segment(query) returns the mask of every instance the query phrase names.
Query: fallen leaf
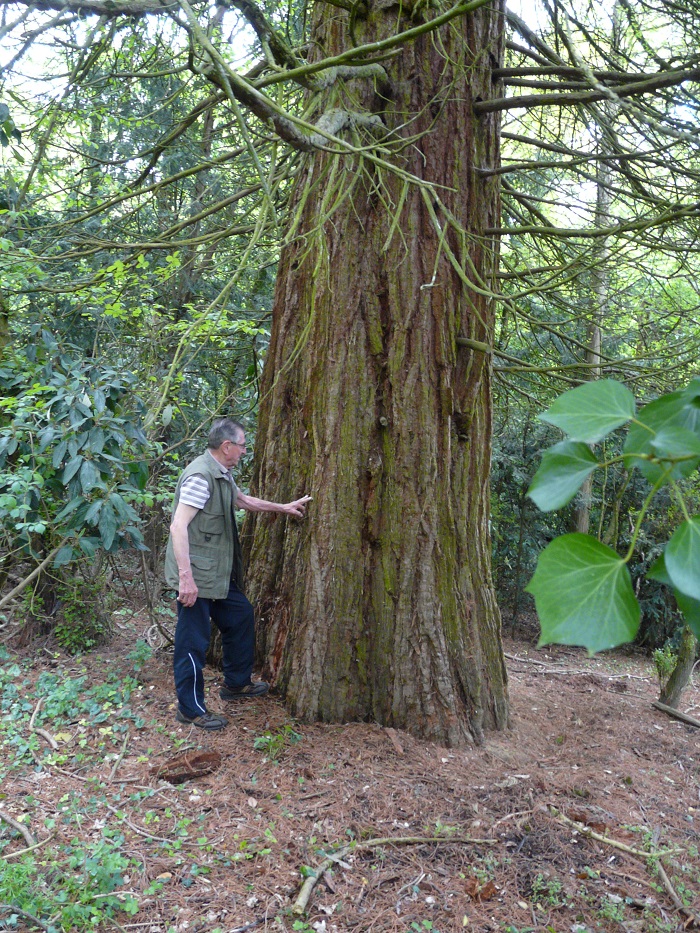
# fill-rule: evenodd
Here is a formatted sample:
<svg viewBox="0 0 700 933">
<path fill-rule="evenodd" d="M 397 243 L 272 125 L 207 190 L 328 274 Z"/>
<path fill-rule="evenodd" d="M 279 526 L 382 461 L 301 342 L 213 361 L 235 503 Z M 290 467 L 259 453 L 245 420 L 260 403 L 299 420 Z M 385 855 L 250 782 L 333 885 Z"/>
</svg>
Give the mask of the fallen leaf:
<svg viewBox="0 0 700 933">
<path fill-rule="evenodd" d="M 247 799 L 247 803 L 250 808 L 254 809 L 258 806 L 258 801 L 254 798 L 250 797 Z"/>
<path fill-rule="evenodd" d="M 495 885 L 492 881 L 489 881 L 479 890 L 478 895 L 478 900 L 485 900 L 490 899 L 497 895 L 497 889 Z"/>
<path fill-rule="evenodd" d="M 470 897 L 475 898 L 479 890 L 479 883 L 477 879 L 472 877 L 466 879 L 465 884 L 466 892 Z"/>
<path fill-rule="evenodd" d="M 465 885 L 467 893 L 473 900 L 481 901 L 490 899 L 497 894 L 497 889 L 493 881 L 489 881 L 481 885 L 476 878 L 472 877 L 466 880 Z"/>
</svg>

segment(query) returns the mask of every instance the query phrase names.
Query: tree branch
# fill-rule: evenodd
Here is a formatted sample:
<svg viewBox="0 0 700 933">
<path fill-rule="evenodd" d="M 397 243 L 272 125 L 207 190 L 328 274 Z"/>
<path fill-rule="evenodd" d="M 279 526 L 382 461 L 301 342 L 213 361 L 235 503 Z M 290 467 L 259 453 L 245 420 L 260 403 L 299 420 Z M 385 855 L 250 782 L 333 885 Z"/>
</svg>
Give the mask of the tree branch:
<svg viewBox="0 0 700 933">
<path fill-rule="evenodd" d="M 651 93 L 667 87 L 674 87 L 691 80 L 698 80 L 700 76 L 700 69 L 697 65 L 689 68 L 676 69 L 651 75 L 640 75 L 639 79 L 605 89 L 566 93 L 547 93 L 489 100 L 476 102 L 473 108 L 475 113 L 482 114 L 514 109 L 538 107 L 552 105 L 570 106 L 600 101 L 606 99 L 611 93 L 622 99 L 632 96 Z"/>
</svg>

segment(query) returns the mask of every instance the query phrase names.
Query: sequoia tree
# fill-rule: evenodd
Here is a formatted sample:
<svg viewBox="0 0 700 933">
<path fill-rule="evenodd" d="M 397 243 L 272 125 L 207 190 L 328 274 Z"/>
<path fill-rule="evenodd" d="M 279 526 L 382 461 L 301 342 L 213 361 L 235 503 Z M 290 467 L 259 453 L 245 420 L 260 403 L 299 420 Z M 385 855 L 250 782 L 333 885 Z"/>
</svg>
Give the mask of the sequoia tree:
<svg viewBox="0 0 700 933">
<path fill-rule="evenodd" d="M 307 522 L 297 525 L 254 514 L 245 524 L 249 595 L 258 607 L 258 646 L 265 672 L 282 690 L 294 715 L 327 721 L 374 720 L 449 744 L 480 738 L 484 729 L 504 728 L 508 717 L 506 677 L 500 643 L 500 620 L 490 573 L 488 470 L 490 453 L 491 393 L 488 358 L 482 350 L 492 337 L 493 309 L 491 298 L 499 245 L 484 231 L 499 225 L 498 182 L 481 180 L 477 169 L 499 164 L 499 122 L 495 114 L 475 118 L 473 104 L 499 93 L 491 72 L 501 61 L 504 20 L 501 4 L 472 3 L 474 9 L 403 46 L 385 64 L 385 75 L 351 77 L 325 91 L 324 113 L 339 114 L 354 128 L 355 153 L 317 152 L 305 159 L 292 202 L 293 225 L 279 263 L 270 347 L 263 378 L 254 470 L 255 494 L 282 502 L 304 492 L 314 495 Z M 316 4 L 312 47 L 330 58 L 357 44 L 378 44 L 422 18 L 420 5 L 371 2 L 358 15 Z"/>
</svg>

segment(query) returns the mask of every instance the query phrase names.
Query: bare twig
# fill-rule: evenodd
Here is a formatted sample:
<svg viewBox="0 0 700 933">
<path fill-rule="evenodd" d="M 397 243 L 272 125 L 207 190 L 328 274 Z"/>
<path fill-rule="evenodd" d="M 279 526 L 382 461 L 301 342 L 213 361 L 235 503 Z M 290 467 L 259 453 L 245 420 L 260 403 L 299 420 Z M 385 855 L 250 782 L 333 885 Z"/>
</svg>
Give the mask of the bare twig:
<svg viewBox="0 0 700 933">
<path fill-rule="evenodd" d="M 503 653 L 507 659 L 520 663 L 527 663 L 537 665 L 546 669 L 539 671 L 532 672 L 534 673 L 548 675 L 595 675 L 609 680 L 620 679 L 631 679 L 648 681 L 652 678 L 625 673 L 621 674 L 610 674 L 602 671 L 590 669 L 590 670 L 583 669 L 559 668 L 549 666 L 544 662 L 534 659 Z"/>
<path fill-rule="evenodd" d="M 43 704 L 43 697 L 38 700 L 30 720 L 29 726 L 30 730 L 44 738 L 48 743 L 52 749 L 56 750 L 59 748 L 59 744 L 55 738 L 46 730 L 34 725 L 37 715 Z"/>
<path fill-rule="evenodd" d="M 68 539 L 66 535 L 61 541 L 35 569 L 6 595 L 0 599 L 0 609 L 3 609 L 8 603 L 22 592 L 52 561 L 58 552 Z"/>
<path fill-rule="evenodd" d="M 679 851 L 678 848 L 647 852 L 632 848 L 614 839 L 596 832 L 582 823 L 571 819 L 563 814 L 556 808 L 550 804 L 548 808 L 550 813 L 559 821 L 574 828 L 578 833 L 642 859 L 646 861 L 650 859 L 657 859 L 663 856 L 673 854 Z"/>
<path fill-rule="evenodd" d="M 11 913 L 19 915 L 40 928 L 48 931 L 50 927 L 41 920 L 32 914 L 14 905 L 6 904 L 0 904 L 0 910 L 10 911 Z"/>
<path fill-rule="evenodd" d="M 53 834 L 46 837 L 46 839 L 39 841 L 34 844 L 23 849 L 1 855 L 0 860 L 9 861 L 19 858 L 30 852 L 37 850 L 45 845 L 54 838 L 54 834 Z"/>
<path fill-rule="evenodd" d="M 684 904 L 674 888 L 669 878 L 660 861 L 656 865 L 661 880 L 666 890 L 678 911 L 686 915 L 696 926 L 700 926 L 700 915 L 689 907 Z"/>
<path fill-rule="evenodd" d="M 128 744 L 129 734 L 127 730 L 124 740 L 120 753 L 115 761 L 109 776 L 109 780 L 113 781 L 120 765 L 125 755 Z"/>
<path fill-rule="evenodd" d="M 28 846 L 32 847 L 36 845 L 36 841 L 26 826 L 16 820 L 3 810 L 0 810 L 0 820 L 6 823 L 20 833 L 26 841 Z"/>
<path fill-rule="evenodd" d="M 305 879 L 298 896 L 292 907 L 292 913 L 299 916 L 305 912 L 314 889 L 317 883 L 328 869 L 343 859 L 346 855 L 363 851 L 386 845 L 419 845 L 423 844 L 474 845 L 492 845 L 497 844 L 499 840 L 489 839 L 480 839 L 454 836 L 448 837 L 385 837 L 370 839 L 362 843 L 351 843 L 333 852 Z"/>
</svg>

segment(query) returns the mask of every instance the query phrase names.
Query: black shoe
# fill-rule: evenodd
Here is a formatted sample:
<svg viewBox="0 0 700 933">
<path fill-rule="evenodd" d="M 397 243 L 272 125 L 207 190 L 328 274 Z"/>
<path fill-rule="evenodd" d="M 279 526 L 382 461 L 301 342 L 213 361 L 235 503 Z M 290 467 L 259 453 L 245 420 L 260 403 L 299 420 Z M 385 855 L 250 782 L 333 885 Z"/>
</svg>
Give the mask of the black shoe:
<svg viewBox="0 0 700 933">
<path fill-rule="evenodd" d="M 228 720 L 223 716 L 207 712 L 199 716 L 191 717 L 185 714 L 178 708 L 176 716 L 177 721 L 184 724 L 188 724 L 210 731 L 214 731 L 224 729 L 228 724 Z"/>
<path fill-rule="evenodd" d="M 261 681 L 256 682 L 250 681 L 246 684 L 239 687 L 232 687 L 225 685 L 221 687 L 219 694 L 222 700 L 231 701 L 241 699 L 261 697 L 267 694 L 270 688 L 268 683 Z"/>
</svg>

